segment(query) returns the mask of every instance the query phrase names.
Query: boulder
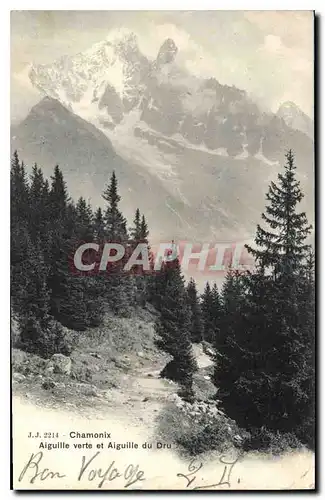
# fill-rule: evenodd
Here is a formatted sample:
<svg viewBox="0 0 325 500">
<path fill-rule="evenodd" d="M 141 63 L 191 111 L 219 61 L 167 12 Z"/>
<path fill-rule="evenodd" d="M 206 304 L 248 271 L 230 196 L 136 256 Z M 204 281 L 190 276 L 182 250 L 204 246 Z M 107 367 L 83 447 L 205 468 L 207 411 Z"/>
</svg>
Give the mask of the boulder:
<svg viewBox="0 0 325 500">
<path fill-rule="evenodd" d="M 47 375 L 52 375 L 54 371 L 54 367 L 51 361 L 49 361 L 44 371 L 44 374 Z"/>
<path fill-rule="evenodd" d="M 85 385 L 83 388 L 82 393 L 83 391 L 83 395 L 91 397 L 99 397 L 99 394 L 97 388 L 94 386 Z"/>
<path fill-rule="evenodd" d="M 19 383 L 20 382 L 24 381 L 26 377 L 23 374 L 16 372 L 12 374 L 12 380 Z"/>
<path fill-rule="evenodd" d="M 97 354 L 99 353 L 91 352 L 90 355 L 98 359 L 101 359 L 101 355 Z"/>
<path fill-rule="evenodd" d="M 71 371 L 71 358 L 67 356 L 65 356 L 61 354 L 54 354 L 51 359 L 51 365 L 52 363 L 54 373 L 69 375 L 70 375 Z"/>
<path fill-rule="evenodd" d="M 66 385 L 62 382 L 58 382 L 60 383 L 56 383 L 56 389 L 63 390 L 64 390 L 66 389 Z"/>
</svg>

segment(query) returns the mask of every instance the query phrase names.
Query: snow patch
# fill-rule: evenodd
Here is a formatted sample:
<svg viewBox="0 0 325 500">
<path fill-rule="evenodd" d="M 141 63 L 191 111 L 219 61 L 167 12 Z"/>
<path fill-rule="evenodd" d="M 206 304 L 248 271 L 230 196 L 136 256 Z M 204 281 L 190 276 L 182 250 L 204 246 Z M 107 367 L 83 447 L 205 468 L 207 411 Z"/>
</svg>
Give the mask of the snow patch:
<svg viewBox="0 0 325 500">
<path fill-rule="evenodd" d="M 263 138 L 261 138 L 260 142 L 260 146 L 259 151 L 255 154 L 254 158 L 260 161 L 268 166 L 277 166 L 279 165 L 279 161 L 272 161 L 266 158 L 263 153 L 262 148 Z"/>
</svg>

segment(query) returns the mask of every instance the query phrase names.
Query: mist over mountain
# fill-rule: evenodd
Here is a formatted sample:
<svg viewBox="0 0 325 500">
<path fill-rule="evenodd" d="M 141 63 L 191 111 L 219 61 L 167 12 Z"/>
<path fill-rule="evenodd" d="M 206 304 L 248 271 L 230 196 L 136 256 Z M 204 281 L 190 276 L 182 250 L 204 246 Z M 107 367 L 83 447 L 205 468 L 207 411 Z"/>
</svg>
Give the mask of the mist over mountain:
<svg viewBox="0 0 325 500">
<path fill-rule="evenodd" d="M 298 130 L 313 138 L 314 132 L 314 125 L 312 119 L 306 114 L 294 103 L 289 101 L 282 104 L 279 108 L 276 115 L 283 119 L 288 126 L 294 129 Z"/>
<path fill-rule="evenodd" d="M 182 64 L 178 47 L 171 38 L 165 40 L 154 58 L 150 59 L 141 52 L 136 35 L 128 30 L 118 30 L 87 50 L 71 57 L 63 57 L 51 64 L 32 66 L 29 72 L 30 80 L 35 87 L 48 97 L 34 107 L 24 121 L 12 130 L 12 148 L 19 150 L 22 158 L 28 162 L 36 161 L 48 171 L 58 162 L 66 176 L 71 194 L 89 197 L 96 203 L 101 203 L 100 195 L 111 172 L 114 168 L 120 181 L 125 214 L 131 214 L 137 206 L 147 214 L 153 230 L 159 237 L 209 239 L 239 239 L 251 236 L 264 205 L 265 193 L 269 181 L 275 177 L 284 159 L 284 152 L 290 148 L 294 149 L 299 175 L 306 193 L 304 207 L 312 215 L 313 181 L 313 159 L 312 120 L 294 105 L 283 105 L 276 114 L 264 112 L 245 91 L 233 86 L 221 85 L 216 78 L 204 79 L 192 74 Z"/>
</svg>

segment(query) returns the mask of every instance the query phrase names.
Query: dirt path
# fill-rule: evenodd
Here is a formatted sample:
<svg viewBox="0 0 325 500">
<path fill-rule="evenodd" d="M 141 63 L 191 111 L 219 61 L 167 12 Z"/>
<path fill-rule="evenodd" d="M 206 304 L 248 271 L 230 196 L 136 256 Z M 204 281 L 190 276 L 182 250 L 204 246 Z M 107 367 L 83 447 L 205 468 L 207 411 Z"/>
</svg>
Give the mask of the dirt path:
<svg viewBox="0 0 325 500">
<path fill-rule="evenodd" d="M 78 395 L 73 398 L 73 392 L 60 399 L 61 394 L 43 390 L 33 382 L 21 386 L 20 397 L 14 397 L 13 405 L 15 476 L 21 471 L 29 453 L 35 452 L 35 444 L 26 438 L 29 431 L 56 431 L 65 440 L 71 430 L 82 432 L 111 432 L 113 441 L 134 441 L 140 443 L 140 450 L 109 451 L 109 457 L 113 456 L 118 467 L 131 463 L 140 464 L 146 475 L 146 482 L 139 487 L 151 489 L 184 488 L 186 484 L 178 479 L 177 472 L 186 471 L 188 466 L 186 459 L 181 459 L 175 450 L 142 450 L 141 443 L 153 440 L 156 417 L 166 402 L 177 392 L 178 385 L 158 377 L 165 362 L 163 359 L 136 368 L 126 374 L 121 374 L 121 384 L 114 389 L 98 391 L 97 395 L 88 397 L 80 401 Z M 276 459 L 256 453 L 247 455 L 236 465 L 234 487 L 238 487 L 238 477 L 242 488 L 272 488 L 276 487 L 285 489 L 296 488 L 311 488 L 313 483 L 314 457 L 310 452 L 303 451 Z M 80 458 L 74 452 L 46 453 L 46 465 L 54 470 L 64 470 L 73 471 Z M 205 484 L 213 484 L 222 474 L 223 468 L 218 455 L 211 453 L 203 459 L 204 467 L 200 483 Z M 200 369 L 204 369 L 211 365 L 211 359 L 204 354 L 200 346 L 195 346 L 195 355 Z M 88 489 L 94 485 L 73 483 L 73 476 L 65 486 L 60 483 L 60 488 L 83 487 Z M 106 488 L 123 487 L 123 483 L 108 483 Z M 105 466 L 105 454 L 98 466 Z M 72 390 L 76 381 L 70 381 Z"/>
<path fill-rule="evenodd" d="M 81 384 L 69 378 L 64 378 L 54 389 L 44 390 L 41 379 L 36 381 L 28 378 L 22 383 L 14 384 L 14 393 L 18 395 L 24 400 L 40 407 L 50 408 L 57 410 L 69 411 L 80 416 L 87 418 L 103 419 L 107 417 L 130 421 L 133 426 L 141 427 L 145 425 L 147 429 L 153 431 L 156 417 L 159 412 L 178 390 L 178 385 L 165 379 L 161 379 L 159 375 L 166 363 L 167 359 L 161 358 L 150 361 L 145 359 L 145 364 L 140 365 L 126 373 L 120 370 L 118 381 L 114 387 L 99 388 L 92 384 Z M 195 345 L 193 349 L 199 368 L 203 369 L 212 364 L 211 360 L 203 351 L 201 345 Z"/>
<path fill-rule="evenodd" d="M 123 393 L 123 401 L 120 409 L 124 414 L 127 408 L 128 417 L 131 418 L 135 425 L 145 425 L 153 430 L 155 419 L 158 413 L 171 398 L 172 395 L 177 393 L 178 389 L 178 385 L 168 380 L 159 378 L 160 373 L 167 361 L 162 361 L 149 366 L 139 368 L 129 376 L 128 381 L 125 385 L 125 389 Z M 201 345 L 194 345 L 193 350 L 199 369 L 205 368 L 213 364 L 211 358 L 204 353 Z M 116 392 L 115 400 L 119 399 L 120 394 Z"/>
</svg>

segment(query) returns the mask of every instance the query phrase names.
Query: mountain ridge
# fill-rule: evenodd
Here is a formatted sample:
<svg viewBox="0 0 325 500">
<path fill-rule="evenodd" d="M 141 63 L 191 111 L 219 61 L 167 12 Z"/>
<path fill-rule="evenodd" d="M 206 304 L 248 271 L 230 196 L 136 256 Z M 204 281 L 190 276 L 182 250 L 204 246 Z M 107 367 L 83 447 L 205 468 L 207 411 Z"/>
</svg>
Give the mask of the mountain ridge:
<svg viewBox="0 0 325 500">
<path fill-rule="evenodd" d="M 223 85 L 214 78 L 200 78 L 192 74 L 179 63 L 180 51 L 171 37 L 162 43 L 155 56 L 150 59 L 141 52 L 136 35 L 129 30 L 121 30 L 75 56 L 63 56 L 52 64 L 32 66 L 29 73 L 32 84 L 49 97 L 33 108 L 26 119 L 13 130 L 13 148 L 21 150 L 27 162 L 36 161 L 50 171 L 56 163 L 60 163 L 74 196 L 79 195 L 87 196 L 87 190 L 98 205 L 103 186 L 114 167 L 120 180 L 122 199 L 127 216 L 132 217 L 131 211 L 138 207 L 146 214 L 158 238 L 185 239 L 238 239 L 251 237 L 264 205 L 264 196 L 270 180 L 274 180 L 284 161 L 284 154 L 290 148 L 294 150 L 300 178 L 306 195 L 303 208 L 312 214 L 309 203 L 313 196 L 313 141 L 306 133 L 287 124 L 290 114 L 300 117 L 299 108 L 292 106 L 273 114 L 261 110 L 245 91 L 233 86 Z M 41 144 L 39 139 L 46 130 L 47 143 Z"/>
<path fill-rule="evenodd" d="M 146 124 L 154 131 L 170 137 L 176 133 L 194 145 L 201 145 L 212 151 L 225 148 L 228 155 L 234 157 L 246 153 L 251 156 L 258 154 L 261 147 L 263 155 L 272 161 L 277 161 L 267 144 L 269 135 L 289 135 L 291 127 L 280 112 L 273 114 L 260 110 L 257 104 L 250 99 L 246 92 L 234 86 L 220 84 L 216 78 L 198 78 L 179 64 L 177 57 L 179 51 L 173 39 L 166 39 L 161 46 L 155 58 L 149 59 L 140 51 L 136 34 L 129 31 L 122 31 L 119 36 L 105 39 L 84 52 L 57 60 L 53 64 L 33 66 L 29 72 L 32 83 L 46 94 L 58 99 L 66 106 L 102 130 L 107 135 L 127 119 L 130 112 L 137 110 L 139 114 L 138 122 Z"/>
</svg>

